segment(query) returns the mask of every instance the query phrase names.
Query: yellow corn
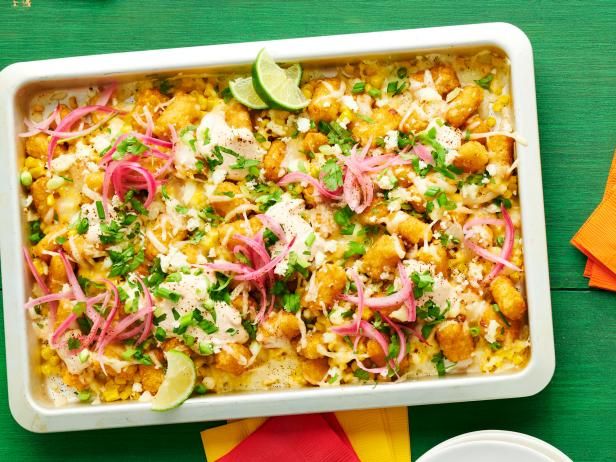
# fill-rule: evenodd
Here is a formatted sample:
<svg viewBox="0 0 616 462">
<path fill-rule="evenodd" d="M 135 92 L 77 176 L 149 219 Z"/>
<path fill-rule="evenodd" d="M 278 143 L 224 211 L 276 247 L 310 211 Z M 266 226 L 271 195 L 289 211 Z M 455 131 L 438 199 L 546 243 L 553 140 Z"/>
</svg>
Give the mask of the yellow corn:
<svg viewBox="0 0 616 462">
<path fill-rule="evenodd" d="M 48 376 L 53 375 L 53 369 L 51 365 L 47 364 L 43 364 L 41 367 L 41 372 L 43 375 Z"/>
<path fill-rule="evenodd" d="M 55 198 L 53 194 L 49 194 L 47 197 L 46 201 L 47 205 L 51 207 L 52 206 L 55 204 Z"/>
<path fill-rule="evenodd" d="M 47 346 L 43 346 L 41 349 L 40 353 L 42 358 L 45 360 L 47 360 L 51 358 L 54 354 L 54 352 L 51 348 Z"/>
<path fill-rule="evenodd" d="M 105 388 L 102 393 L 102 397 L 104 401 L 115 401 L 120 399 L 120 395 L 117 388 Z"/>
<path fill-rule="evenodd" d="M 495 126 L 496 125 L 496 121 L 494 117 L 489 117 L 486 122 L 487 122 L 487 125 L 491 128 Z"/>
</svg>

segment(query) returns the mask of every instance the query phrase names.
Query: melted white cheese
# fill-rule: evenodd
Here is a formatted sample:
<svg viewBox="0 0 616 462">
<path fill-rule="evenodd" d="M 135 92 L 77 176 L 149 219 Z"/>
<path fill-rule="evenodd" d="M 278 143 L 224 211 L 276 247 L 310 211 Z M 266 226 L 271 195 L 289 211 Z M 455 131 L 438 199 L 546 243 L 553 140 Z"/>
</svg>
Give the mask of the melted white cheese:
<svg viewBox="0 0 616 462">
<path fill-rule="evenodd" d="M 250 129 L 244 128 L 233 128 L 226 123 L 224 111 L 219 107 L 204 116 L 197 130 L 197 151 L 207 157 L 212 157 L 212 152 L 217 145 L 222 146 L 231 150 L 246 158 L 260 161 L 263 157 L 264 151 L 259 145 Z M 244 178 L 248 173 L 247 169 L 234 169 L 229 167 L 237 162 L 237 158 L 232 155 L 222 152 L 223 164 L 215 168 L 227 171 L 227 177 L 233 180 L 239 180 Z M 206 130 L 209 138 L 208 144 L 204 143 Z"/>
</svg>

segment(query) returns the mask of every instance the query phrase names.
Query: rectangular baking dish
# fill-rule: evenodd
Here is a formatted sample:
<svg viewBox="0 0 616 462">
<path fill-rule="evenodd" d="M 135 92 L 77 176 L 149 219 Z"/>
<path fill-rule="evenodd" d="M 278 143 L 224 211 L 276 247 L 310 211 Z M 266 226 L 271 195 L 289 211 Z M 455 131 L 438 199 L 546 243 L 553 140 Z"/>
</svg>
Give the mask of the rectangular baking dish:
<svg viewBox="0 0 616 462">
<path fill-rule="evenodd" d="M 537 119 L 532 48 L 527 36 L 516 27 L 505 23 L 485 24 L 369 33 L 100 55 L 13 64 L 0 72 L 0 149 L 3 167 L 0 171 L 1 254 L 8 386 L 11 413 L 21 426 L 33 432 L 51 432 L 160 424 L 404 405 L 413 405 L 520 397 L 535 394 L 547 385 L 553 374 L 555 363 Z M 21 131 L 29 97 L 36 91 L 135 79 L 148 75 L 221 69 L 249 65 L 263 46 L 279 61 L 323 62 L 366 56 L 372 57 L 433 52 L 459 52 L 480 47 L 493 47 L 505 53 L 511 61 L 512 92 L 516 129 L 527 141 L 527 145 L 517 144 L 520 195 L 529 321 L 532 353 L 527 367 L 514 373 L 498 375 L 476 375 L 423 379 L 401 383 L 238 393 L 191 398 L 177 409 L 163 413 L 151 412 L 148 403 L 124 402 L 88 406 L 79 404 L 56 409 L 44 396 L 40 378 L 35 372 L 37 361 L 36 346 L 23 305 L 31 288 L 21 251 L 26 234 L 21 212 L 22 193 L 18 178 L 23 159 L 23 143 L 16 135 Z"/>
</svg>

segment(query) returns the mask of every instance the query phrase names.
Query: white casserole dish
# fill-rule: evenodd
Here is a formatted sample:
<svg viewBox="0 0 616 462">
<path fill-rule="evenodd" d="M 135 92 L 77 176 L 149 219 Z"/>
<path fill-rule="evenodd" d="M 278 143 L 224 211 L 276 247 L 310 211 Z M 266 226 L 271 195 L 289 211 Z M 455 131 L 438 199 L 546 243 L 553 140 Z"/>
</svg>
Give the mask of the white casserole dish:
<svg viewBox="0 0 616 462">
<path fill-rule="evenodd" d="M 170 423 L 404 405 L 412 405 L 520 397 L 535 394 L 544 388 L 552 377 L 555 365 L 547 255 L 532 50 L 529 40 L 521 30 L 507 23 L 484 24 L 308 38 L 113 54 L 21 63 L 9 66 L 0 73 L 0 149 L 5 159 L 0 174 L 1 248 L 8 387 L 11 413 L 21 426 L 35 432 L 49 432 Z M 190 399 L 179 408 L 165 413 L 152 412 L 148 403 L 124 402 L 95 405 L 71 405 L 57 409 L 44 395 L 40 377 L 35 373 L 37 361 L 35 336 L 31 334 L 26 312 L 22 307 L 30 291 L 29 275 L 24 264 L 21 250 L 26 234 L 20 203 L 22 194 L 18 179 L 23 157 L 23 144 L 18 137 L 30 95 L 44 89 L 72 87 L 133 79 L 156 73 L 169 73 L 248 65 L 264 46 L 278 62 L 293 61 L 335 60 L 353 57 L 423 53 L 430 51 L 453 52 L 480 47 L 493 47 L 505 53 L 510 59 L 515 128 L 528 142 L 526 146 L 517 143 L 520 196 L 528 307 L 532 354 L 528 365 L 521 371 L 499 375 L 472 375 L 422 379 L 403 383 L 255 392 L 214 395 Z"/>
</svg>

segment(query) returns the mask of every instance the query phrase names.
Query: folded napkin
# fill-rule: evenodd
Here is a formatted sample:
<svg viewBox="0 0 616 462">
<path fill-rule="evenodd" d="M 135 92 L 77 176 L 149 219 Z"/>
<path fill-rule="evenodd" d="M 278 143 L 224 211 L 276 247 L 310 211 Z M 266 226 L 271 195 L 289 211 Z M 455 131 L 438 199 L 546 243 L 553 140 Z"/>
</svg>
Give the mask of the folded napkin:
<svg viewBox="0 0 616 462">
<path fill-rule="evenodd" d="M 616 291 L 616 151 L 615 151 L 606 186 L 603 199 L 601 203 L 572 239 L 571 243 L 589 258 L 587 262 L 583 275 L 589 279 L 589 286 L 609 290 Z"/>
<path fill-rule="evenodd" d="M 281 456 L 283 461 L 350 461 L 373 462 L 409 462 L 411 458 L 407 408 L 392 408 L 319 414 L 247 419 L 233 422 L 225 425 L 203 431 L 201 434 L 208 462 L 265 461 L 274 461 Z"/>
</svg>

